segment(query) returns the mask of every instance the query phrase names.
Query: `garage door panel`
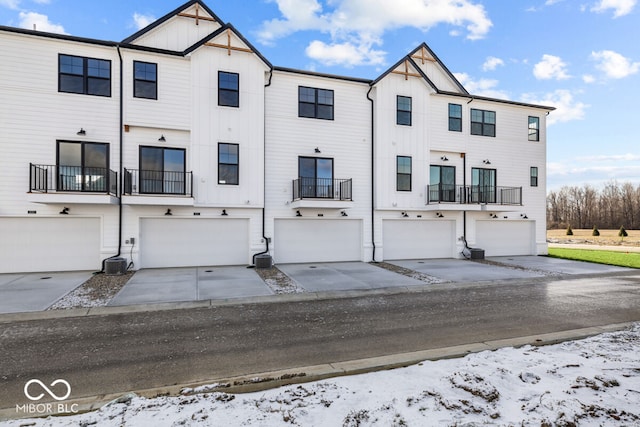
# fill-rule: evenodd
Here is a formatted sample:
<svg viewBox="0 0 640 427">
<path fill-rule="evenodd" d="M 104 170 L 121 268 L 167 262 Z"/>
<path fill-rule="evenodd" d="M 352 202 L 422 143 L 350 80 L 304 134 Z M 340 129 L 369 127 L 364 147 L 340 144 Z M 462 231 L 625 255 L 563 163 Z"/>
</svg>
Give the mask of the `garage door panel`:
<svg viewBox="0 0 640 427">
<path fill-rule="evenodd" d="M 247 264 L 249 256 L 249 219 L 220 219 L 146 218 L 141 220 L 140 240 L 141 266 L 145 268 Z"/>
<path fill-rule="evenodd" d="M 535 254 L 535 241 L 534 237 L 535 229 L 535 221 L 476 221 L 476 242 L 475 246 L 485 250 L 485 256 L 491 256 L 531 255 Z"/>
<path fill-rule="evenodd" d="M 323 262 L 358 261 L 362 259 L 362 222 L 358 220 L 337 220 L 281 219 L 275 221 L 275 261 L 281 263 Z"/>
<path fill-rule="evenodd" d="M 425 220 L 383 220 L 383 238 L 384 258 L 388 260 L 409 259 L 449 258 L 453 256 L 455 237 L 455 222 L 446 220 L 431 221 Z"/>
<path fill-rule="evenodd" d="M 101 235 L 100 218 L 66 217 L 64 218 L 0 218 L 0 234 L 2 241 L 0 248 L 0 272 L 72 271 L 77 270 L 96 270 L 100 268 L 100 255 Z"/>
</svg>

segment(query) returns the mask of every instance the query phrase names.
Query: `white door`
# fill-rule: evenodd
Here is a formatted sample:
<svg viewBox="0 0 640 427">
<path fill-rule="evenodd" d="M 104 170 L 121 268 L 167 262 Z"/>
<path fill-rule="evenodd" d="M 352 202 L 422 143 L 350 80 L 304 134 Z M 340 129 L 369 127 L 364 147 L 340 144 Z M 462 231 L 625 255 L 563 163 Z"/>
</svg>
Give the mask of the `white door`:
<svg viewBox="0 0 640 427">
<path fill-rule="evenodd" d="M 234 265 L 246 264 L 250 262 L 249 249 L 249 219 L 225 218 L 226 219 L 188 218 L 144 218 L 140 220 L 140 268 L 153 268 L 191 266 Z"/>
<path fill-rule="evenodd" d="M 402 220 L 388 219 L 383 221 L 383 249 L 384 259 L 390 260 L 409 259 L 448 258 L 454 257 L 455 234 L 455 221 L 447 220 Z"/>
<path fill-rule="evenodd" d="M 100 218 L 92 218 L 72 216 L 61 216 L 54 218 L 0 218 L 0 273 L 13 272 L 40 272 L 49 271 L 100 270 L 101 266 L 100 252 L 101 238 Z"/>
<path fill-rule="evenodd" d="M 327 262 L 350 261 L 360 261 L 362 257 L 362 220 L 334 219 L 313 219 L 298 218 L 294 219 L 275 219 L 274 246 L 274 262 L 281 263 Z"/>
<path fill-rule="evenodd" d="M 473 246 L 485 250 L 485 256 L 500 256 L 531 255 L 535 255 L 535 221 L 480 220 L 476 222 L 476 244 Z"/>
</svg>

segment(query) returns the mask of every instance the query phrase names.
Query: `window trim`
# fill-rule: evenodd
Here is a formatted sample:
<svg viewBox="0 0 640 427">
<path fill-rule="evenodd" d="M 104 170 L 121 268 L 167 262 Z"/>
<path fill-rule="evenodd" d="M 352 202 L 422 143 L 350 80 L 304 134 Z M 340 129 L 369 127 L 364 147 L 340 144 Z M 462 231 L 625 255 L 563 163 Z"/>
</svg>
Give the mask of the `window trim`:
<svg viewBox="0 0 640 427">
<path fill-rule="evenodd" d="M 112 61 L 108 59 L 97 58 L 66 54 L 62 53 L 58 53 L 58 93 L 64 93 L 79 94 L 92 96 L 111 97 L 112 91 Z M 83 63 L 83 71 L 82 75 L 63 72 L 61 69 L 61 61 L 62 57 L 81 58 Z M 97 76 L 89 76 L 88 71 L 88 60 L 102 61 L 109 64 L 109 76 L 108 78 Z M 83 91 L 81 92 L 67 91 L 62 89 L 62 76 L 68 76 L 81 77 L 83 84 Z M 108 81 L 108 94 L 103 94 L 89 93 L 89 79 Z"/>
<path fill-rule="evenodd" d="M 470 116 L 471 129 L 470 130 L 471 135 L 481 136 L 488 137 L 496 137 L 497 119 L 497 115 L 495 111 L 489 110 L 475 109 L 471 109 Z M 473 116 L 475 112 L 482 112 L 482 122 L 474 121 Z M 488 123 L 486 117 L 487 113 L 492 113 L 494 117 L 494 123 Z M 481 127 L 480 133 L 474 133 L 474 124 L 479 124 Z M 493 130 L 492 134 L 486 134 L 486 128 L 493 125 Z"/>
<path fill-rule="evenodd" d="M 240 171 L 239 167 L 240 159 L 240 151 L 238 143 L 231 143 L 219 142 L 218 145 L 218 185 L 236 185 L 236 186 L 240 185 L 239 181 L 240 177 Z M 220 155 L 220 149 L 222 145 L 231 146 L 237 146 L 237 163 L 225 163 L 221 162 Z M 220 169 L 220 165 L 235 166 L 236 168 L 236 182 L 234 183 L 221 182 Z"/>
<path fill-rule="evenodd" d="M 333 121 L 335 116 L 335 94 L 334 90 L 330 89 L 318 88 L 306 86 L 298 86 L 298 117 L 303 118 L 311 118 L 323 120 L 329 120 Z M 313 104 L 314 110 L 314 114 L 313 116 L 301 114 L 301 104 L 308 105 L 312 105 L 310 102 L 303 101 L 302 102 L 300 98 L 301 94 L 301 89 L 310 89 L 314 91 L 314 102 Z M 319 101 L 319 91 L 325 91 L 331 93 L 331 104 L 321 103 Z M 326 106 L 331 106 L 331 113 L 329 118 L 325 117 L 319 117 L 319 105 Z"/>
<path fill-rule="evenodd" d="M 448 129 L 449 131 L 458 132 L 462 132 L 463 122 L 462 123 L 463 118 L 462 105 L 460 104 L 449 103 L 448 106 Z M 455 106 L 459 107 L 460 111 L 460 117 L 453 117 L 451 114 L 451 106 Z M 456 129 L 452 128 L 452 120 L 455 120 L 459 125 L 459 129 Z"/>
<path fill-rule="evenodd" d="M 402 126 L 412 126 L 412 97 L 409 96 L 397 95 L 396 100 L 396 124 Z M 400 107 L 400 99 L 407 99 L 409 102 L 409 110 L 402 110 Z M 408 113 L 408 123 L 401 123 L 400 121 L 401 113 Z"/>
<path fill-rule="evenodd" d="M 134 60 L 133 63 L 133 97 L 140 99 L 145 99 L 158 100 L 158 64 L 150 62 Z M 155 65 L 155 73 L 156 77 L 155 80 L 140 79 L 136 78 L 136 63 L 139 63 L 147 65 Z M 138 82 L 150 83 L 154 83 L 154 97 L 138 96 L 136 94 L 136 87 Z"/>
<path fill-rule="evenodd" d="M 540 117 L 536 116 L 528 116 L 528 141 L 537 142 L 541 141 L 540 140 Z M 537 125 L 534 127 L 530 126 L 533 124 Z M 532 124 L 532 119 L 536 119 L 535 120 Z"/>
<path fill-rule="evenodd" d="M 533 187 L 538 187 L 539 179 L 539 171 L 538 167 L 532 167 L 534 166 L 530 167 L 530 186 Z"/>
<path fill-rule="evenodd" d="M 412 192 L 412 156 L 402 156 L 398 155 L 396 158 L 396 191 L 408 192 Z M 410 173 L 401 173 L 399 170 L 399 162 L 401 158 L 404 159 L 409 159 L 409 167 Z M 400 189 L 399 180 L 401 176 L 409 176 L 409 189 Z"/>
<path fill-rule="evenodd" d="M 237 108 L 239 108 L 240 102 L 240 74 L 238 73 L 220 70 L 218 70 L 218 106 Z M 220 84 L 220 78 L 222 74 L 235 75 L 237 78 L 237 88 L 235 89 L 222 88 Z M 235 94 L 235 105 L 232 103 L 222 103 L 221 93 L 231 93 Z"/>
</svg>

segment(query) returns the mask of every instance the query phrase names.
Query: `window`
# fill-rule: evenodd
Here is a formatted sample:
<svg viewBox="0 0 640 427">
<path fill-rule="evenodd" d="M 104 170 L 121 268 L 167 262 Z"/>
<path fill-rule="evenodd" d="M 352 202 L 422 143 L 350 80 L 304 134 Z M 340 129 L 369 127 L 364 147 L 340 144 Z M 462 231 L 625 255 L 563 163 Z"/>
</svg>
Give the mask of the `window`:
<svg viewBox="0 0 640 427">
<path fill-rule="evenodd" d="M 298 113 L 299 117 L 316 118 L 320 119 L 333 120 L 334 118 L 334 94 L 333 90 L 304 87 L 300 86 L 298 91 L 299 99 L 299 106 Z"/>
<path fill-rule="evenodd" d="M 411 126 L 412 122 L 412 116 L 411 118 L 412 108 L 412 98 L 404 96 L 397 96 L 397 124 L 402 125 Z"/>
<path fill-rule="evenodd" d="M 411 157 L 403 156 L 397 156 L 397 191 L 411 191 L 411 178 L 412 168 L 411 164 L 412 160 Z"/>
<path fill-rule="evenodd" d="M 239 74 L 220 71 L 218 73 L 218 105 L 220 106 L 239 107 Z"/>
<path fill-rule="evenodd" d="M 111 97 L 111 61 L 59 54 L 59 92 L 82 94 Z"/>
<path fill-rule="evenodd" d="M 157 64 L 137 61 L 134 61 L 134 97 L 138 98 L 157 99 Z"/>
<path fill-rule="evenodd" d="M 110 189 L 109 182 L 109 169 L 108 165 L 109 151 L 109 145 L 104 143 L 74 142 L 58 141 L 57 148 L 57 185 L 58 191 L 75 191 L 98 192 L 106 192 Z"/>
<path fill-rule="evenodd" d="M 462 106 L 458 104 L 449 104 L 449 131 L 453 131 L 462 132 Z"/>
<path fill-rule="evenodd" d="M 488 136 L 495 137 L 496 125 L 496 113 L 493 111 L 488 111 L 475 109 L 471 109 L 471 134 L 474 135 Z"/>
<path fill-rule="evenodd" d="M 185 194 L 185 149 L 140 146 L 140 193 L 161 194 Z"/>
<path fill-rule="evenodd" d="M 333 159 L 327 158 L 299 157 L 299 178 L 300 194 L 301 198 L 333 198 L 334 193 L 333 190 Z"/>
<path fill-rule="evenodd" d="M 475 203 L 496 203 L 496 169 L 472 168 L 471 186 L 472 184 L 471 193 L 471 201 Z"/>
<path fill-rule="evenodd" d="M 528 119 L 528 140 L 531 141 L 539 141 L 539 117 L 529 116 Z"/>
<path fill-rule="evenodd" d="M 430 165 L 429 201 L 436 202 L 455 202 L 455 166 L 450 166 Z"/>
<path fill-rule="evenodd" d="M 218 184 L 231 185 L 239 185 L 239 144 L 218 143 Z"/>
<path fill-rule="evenodd" d="M 530 186 L 533 187 L 537 187 L 538 185 L 538 167 L 531 167 L 530 170 Z"/>
</svg>

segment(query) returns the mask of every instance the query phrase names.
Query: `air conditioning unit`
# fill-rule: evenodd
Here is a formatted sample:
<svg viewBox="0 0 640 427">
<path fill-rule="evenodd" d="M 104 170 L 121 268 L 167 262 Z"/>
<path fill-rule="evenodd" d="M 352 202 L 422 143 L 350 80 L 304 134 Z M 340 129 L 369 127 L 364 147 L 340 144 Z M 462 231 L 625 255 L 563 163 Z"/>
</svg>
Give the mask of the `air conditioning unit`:
<svg viewBox="0 0 640 427">
<path fill-rule="evenodd" d="M 485 259 L 485 252 L 483 249 L 475 248 L 471 248 L 470 251 L 471 255 L 470 258 L 473 259 Z"/>
<path fill-rule="evenodd" d="M 125 258 L 117 257 L 113 258 L 105 260 L 105 275 L 122 275 L 126 273 L 127 267 L 127 263 Z"/>
<path fill-rule="evenodd" d="M 255 256 L 255 267 L 258 268 L 271 268 L 272 264 L 272 259 L 271 255 L 267 254 L 261 254 Z"/>
</svg>

